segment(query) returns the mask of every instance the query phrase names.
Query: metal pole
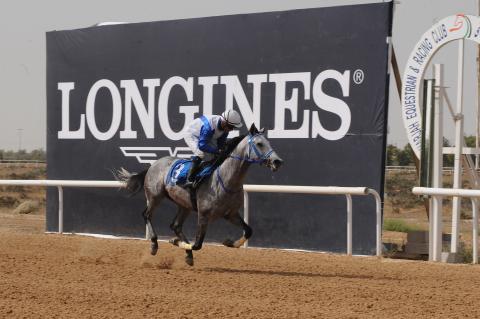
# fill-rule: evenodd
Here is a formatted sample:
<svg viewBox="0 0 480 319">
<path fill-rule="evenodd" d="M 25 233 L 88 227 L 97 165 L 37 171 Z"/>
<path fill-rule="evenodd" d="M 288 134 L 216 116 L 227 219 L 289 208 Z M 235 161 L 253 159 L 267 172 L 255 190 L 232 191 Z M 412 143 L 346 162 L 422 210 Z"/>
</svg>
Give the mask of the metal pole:
<svg viewBox="0 0 480 319">
<path fill-rule="evenodd" d="M 249 224 L 249 197 L 247 191 L 244 191 L 244 222 L 247 224 Z M 244 248 L 248 248 L 248 239 L 243 245 Z"/>
<path fill-rule="evenodd" d="M 442 175 L 443 177 L 443 107 L 441 90 L 443 89 L 443 64 L 434 64 L 434 71 L 435 84 L 434 93 L 434 101 L 433 105 L 434 109 L 434 121 L 433 136 L 431 137 L 433 144 L 433 156 L 432 187 L 441 188 L 443 183 Z M 442 197 L 437 196 L 433 198 L 432 208 L 434 223 L 434 231 L 435 241 L 437 244 L 434 249 L 434 260 L 439 261 L 441 260 L 442 245 L 442 210 L 443 206 L 442 201 Z"/>
<path fill-rule="evenodd" d="M 19 142 L 18 146 L 18 150 L 19 152 L 22 148 L 22 136 L 23 130 L 22 128 L 18 128 L 17 130 L 19 141 L 17 142 Z"/>
<path fill-rule="evenodd" d="M 463 132 L 463 79 L 464 57 L 464 39 L 459 39 L 458 56 L 458 67 L 457 90 L 457 102 L 455 118 L 455 143 L 454 166 L 454 171 L 453 188 L 457 189 L 462 187 L 462 163 L 461 159 L 462 153 L 462 148 L 464 139 Z M 451 249 L 451 253 L 457 253 L 458 249 L 460 216 L 461 206 L 461 197 L 454 197 L 452 207 L 452 226 Z"/>
<path fill-rule="evenodd" d="M 381 204 L 381 200 L 380 195 L 374 190 L 369 188 L 368 193 L 374 196 L 376 204 L 376 254 L 379 258 L 380 257 L 382 253 L 381 240 L 382 232 L 382 225 Z"/>
<path fill-rule="evenodd" d="M 434 230 L 433 234 L 434 238 L 434 245 L 433 250 L 434 256 L 433 260 L 439 262 L 437 261 L 441 261 L 442 245 L 442 211 L 439 209 L 434 209 Z M 440 196 L 432 196 L 432 202 L 434 207 L 442 206 L 441 205 L 441 200 Z"/>
<path fill-rule="evenodd" d="M 480 44 L 479 46 L 477 60 L 477 97 L 476 118 L 476 134 L 475 147 L 478 149 L 480 145 L 479 141 L 480 131 L 480 93 L 480 67 L 479 63 L 480 57 Z M 475 154 L 475 169 L 478 170 L 480 165 L 479 160 L 479 154 Z"/>
<path fill-rule="evenodd" d="M 435 240 L 435 235 L 434 237 L 435 229 L 435 219 L 433 213 L 432 215 L 430 210 L 433 208 L 433 197 L 430 197 L 429 202 L 430 203 L 429 207 L 428 216 L 431 216 L 428 220 L 428 260 L 431 261 L 435 261 L 435 250 L 433 249 Z"/>
<path fill-rule="evenodd" d="M 476 123 L 476 148 L 478 149 L 480 145 L 479 141 L 480 137 L 480 44 L 478 45 L 477 46 L 477 92 Z M 475 164 L 475 169 L 478 170 L 480 165 L 479 161 L 480 157 L 477 153 L 475 156 L 476 159 Z M 478 0 L 477 3 L 477 13 L 479 17 L 480 15 L 480 0 Z"/>
<path fill-rule="evenodd" d="M 58 209 L 58 232 L 59 234 L 63 234 L 63 190 L 62 186 L 58 186 L 58 201 L 59 205 Z"/>
<path fill-rule="evenodd" d="M 351 195 L 347 194 L 346 193 L 347 205 L 347 255 L 351 256 L 352 254 L 352 200 Z"/>
<path fill-rule="evenodd" d="M 472 205 L 472 260 L 473 258 L 472 263 L 477 264 L 478 262 L 478 210 L 477 199 L 473 198 L 471 199 Z"/>
<path fill-rule="evenodd" d="M 473 263 L 478 263 L 478 205 L 476 199 L 472 199 L 472 212 L 473 234 L 472 239 L 473 259 Z M 477 45 L 477 119 L 476 142 L 476 148 L 479 148 L 480 122 L 480 45 Z M 478 153 L 476 156 L 475 167 L 477 171 L 479 168 L 479 156 Z M 478 0 L 477 5 L 477 11 L 479 17 L 480 15 L 480 0 Z"/>
</svg>

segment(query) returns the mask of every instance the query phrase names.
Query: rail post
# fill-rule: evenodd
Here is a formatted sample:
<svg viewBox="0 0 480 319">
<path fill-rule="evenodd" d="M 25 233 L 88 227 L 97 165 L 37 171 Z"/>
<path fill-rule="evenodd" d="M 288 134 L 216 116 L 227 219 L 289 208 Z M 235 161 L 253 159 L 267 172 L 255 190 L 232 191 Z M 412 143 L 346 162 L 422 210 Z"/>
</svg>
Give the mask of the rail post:
<svg viewBox="0 0 480 319">
<path fill-rule="evenodd" d="M 58 232 L 59 234 L 63 234 L 63 216 L 64 218 L 63 209 L 63 190 L 62 186 L 57 186 L 58 190 Z"/>
<path fill-rule="evenodd" d="M 478 200 L 474 198 L 471 198 L 472 206 L 472 251 L 473 249 L 472 255 L 472 259 L 473 259 L 472 263 L 477 264 L 478 262 Z"/>
<path fill-rule="evenodd" d="M 382 252 L 381 238 L 382 230 L 382 225 L 381 204 L 381 198 L 377 191 L 373 189 L 368 188 L 368 194 L 372 195 L 374 197 L 376 205 L 376 256 L 380 257 Z"/>
<path fill-rule="evenodd" d="M 347 255 L 351 256 L 352 254 L 352 200 L 351 195 L 347 194 L 346 193 L 347 205 Z"/>
</svg>

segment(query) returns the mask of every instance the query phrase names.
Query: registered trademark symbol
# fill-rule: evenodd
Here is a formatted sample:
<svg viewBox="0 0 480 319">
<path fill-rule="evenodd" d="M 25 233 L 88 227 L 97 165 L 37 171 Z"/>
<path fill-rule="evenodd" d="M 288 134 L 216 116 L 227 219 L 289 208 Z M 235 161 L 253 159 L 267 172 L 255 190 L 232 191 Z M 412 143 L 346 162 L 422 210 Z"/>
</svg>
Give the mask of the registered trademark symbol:
<svg viewBox="0 0 480 319">
<path fill-rule="evenodd" d="M 356 71 L 355 69 L 353 76 L 353 80 L 356 84 L 360 84 L 363 83 L 364 79 L 364 73 L 361 69 L 357 69 Z"/>
</svg>

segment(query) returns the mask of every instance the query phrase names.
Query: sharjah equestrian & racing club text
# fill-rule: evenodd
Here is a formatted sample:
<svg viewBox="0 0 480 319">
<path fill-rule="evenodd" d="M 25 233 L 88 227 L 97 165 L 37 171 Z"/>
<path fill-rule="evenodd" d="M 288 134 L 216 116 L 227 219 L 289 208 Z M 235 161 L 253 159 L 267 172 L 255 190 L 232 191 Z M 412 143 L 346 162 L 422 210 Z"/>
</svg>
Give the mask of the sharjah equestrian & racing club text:
<svg viewBox="0 0 480 319">
<path fill-rule="evenodd" d="M 268 83 L 274 86 L 274 126 L 267 133 L 268 138 L 313 138 L 320 137 L 332 141 L 342 139 L 349 130 L 351 122 L 351 110 L 343 98 L 350 96 L 351 70 L 340 71 L 329 69 L 315 75 L 310 72 L 259 74 L 247 75 L 247 87 L 252 97 L 250 102 L 238 75 L 190 77 L 175 76 L 165 79 L 143 79 L 143 88 L 133 79 L 120 80 L 119 86 L 109 79 L 100 79 L 91 86 L 86 97 L 84 112 L 74 118 L 70 118 L 70 97 L 75 94 L 75 82 L 59 82 L 57 87 L 61 96 L 61 129 L 58 133 L 58 139 L 85 139 L 86 129 L 98 140 L 108 140 L 119 134 L 119 139 L 137 139 L 137 132 L 141 129 L 146 138 L 151 139 L 158 138 L 158 132 L 155 132 L 155 121 L 157 121 L 163 134 L 172 141 L 181 140 L 183 136 L 183 131 L 190 121 L 202 114 L 212 114 L 213 106 L 213 91 L 220 86 L 224 86 L 225 96 L 224 104 L 226 109 L 233 109 L 235 100 L 238 109 L 247 125 L 253 123 L 260 128 L 262 123 L 260 118 L 262 85 Z M 172 90 L 181 90 L 185 97 L 186 105 L 178 105 L 178 111 L 184 119 L 183 129 L 176 131 L 172 129 L 168 114 L 172 109 L 169 100 Z M 320 109 L 334 114 L 340 118 L 338 126 L 333 130 L 327 130 L 321 124 L 319 112 L 315 110 L 303 109 L 303 117 L 298 117 L 301 107 L 313 104 Z M 101 130 L 95 118 L 95 108 L 106 108 L 99 112 L 111 112 L 111 121 L 106 130 Z M 343 96 L 333 97 L 323 92 L 322 85 L 327 80 L 337 82 Z M 103 89 L 111 95 L 111 106 L 95 103 L 98 94 Z M 203 100 L 201 106 L 193 103 L 197 90 L 203 91 Z M 287 120 L 296 125 L 295 129 L 286 129 L 286 110 L 291 113 Z M 138 117 L 141 127 L 132 127 L 132 112 Z M 229 137 L 239 135 L 234 130 Z M 147 99 L 143 98 L 141 92 L 146 93 Z M 304 96 L 301 102 L 299 96 L 300 92 Z M 101 128 L 106 127 L 103 122 Z"/>
</svg>

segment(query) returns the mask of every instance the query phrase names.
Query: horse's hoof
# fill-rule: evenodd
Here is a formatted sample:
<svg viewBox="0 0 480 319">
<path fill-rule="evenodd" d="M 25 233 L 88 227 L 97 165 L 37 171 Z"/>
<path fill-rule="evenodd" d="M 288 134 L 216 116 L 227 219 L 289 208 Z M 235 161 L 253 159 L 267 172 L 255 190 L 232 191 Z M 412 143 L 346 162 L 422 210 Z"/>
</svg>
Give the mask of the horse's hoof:
<svg viewBox="0 0 480 319">
<path fill-rule="evenodd" d="M 158 243 L 152 243 L 151 246 L 151 255 L 153 255 L 153 256 L 157 254 L 158 248 Z"/>
<path fill-rule="evenodd" d="M 234 247 L 234 243 L 231 239 L 227 239 L 223 242 L 223 246 L 224 245 L 228 247 Z"/>
<path fill-rule="evenodd" d="M 193 257 L 187 256 L 186 255 L 185 260 L 186 264 L 190 266 L 193 266 L 194 264 L 194 262 Z"/>
<path fill-rule="evenodd" d="M 173 238 L 169 240 L 169 243 L 173 245 L 178 246 L 179 240 L 180 242 L 179 238 Z"/>
<path fill-rule="evenodd" d="M 191 250 L 196 251 L 200 250 L 202 247 L 202 245 L 194 244 L 191 248 Z"/>
</svg>

